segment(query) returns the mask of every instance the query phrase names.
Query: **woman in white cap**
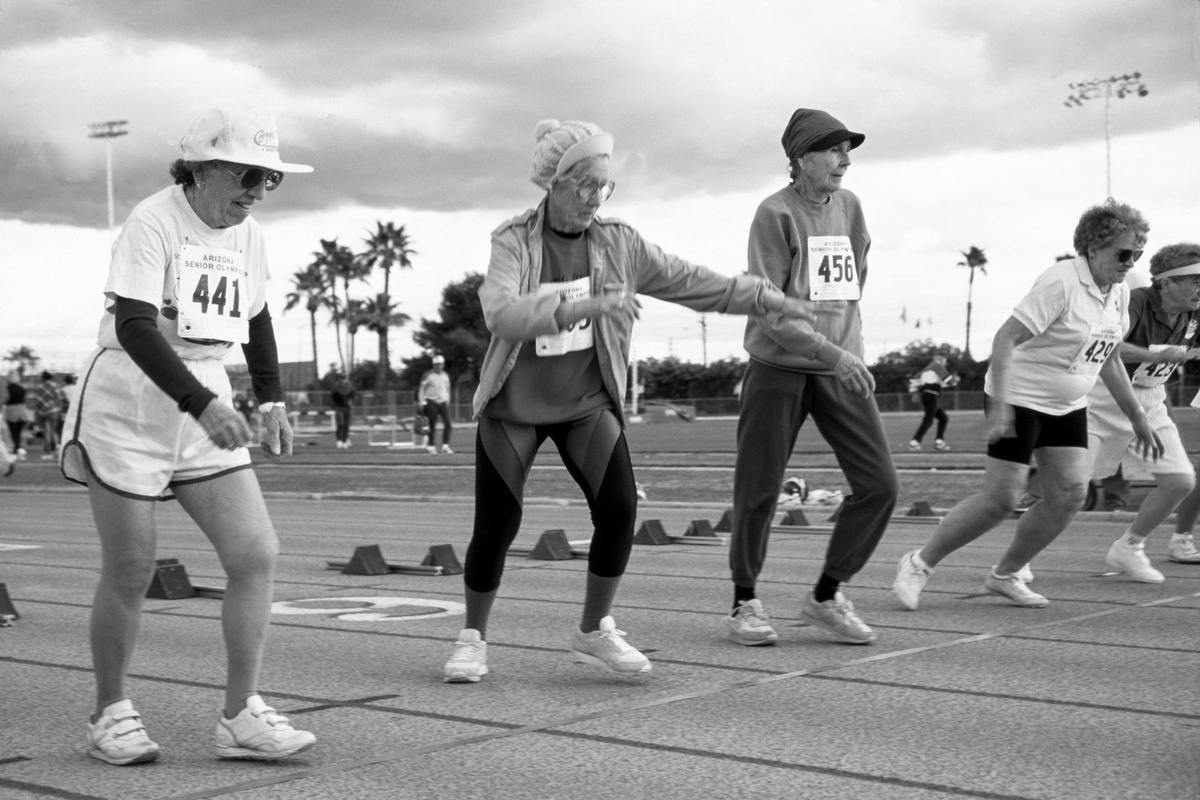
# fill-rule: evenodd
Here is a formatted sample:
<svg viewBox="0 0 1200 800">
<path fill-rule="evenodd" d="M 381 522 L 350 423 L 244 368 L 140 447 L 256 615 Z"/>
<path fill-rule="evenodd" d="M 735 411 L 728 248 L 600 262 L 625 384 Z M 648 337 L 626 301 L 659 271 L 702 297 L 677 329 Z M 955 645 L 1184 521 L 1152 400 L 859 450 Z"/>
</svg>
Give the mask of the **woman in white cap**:
<svg viewBox="0 0 1200 800">
<path fill-rule="evenodd" d="M 908 552 L 900 559 L 893 589 L 904 608 L 915 611 L 925 584 L 940 561 L 1009 518 L 1026 484 L 1031 459 L 1036 455 L 1044 495 L 1020 517 L 1012 542 L 984 578 L 983 588 L 1023 608 L 1045 608 L 1050 601 L 1028 587 L 1027 564 L 1066 528 L 1084 501 L 1091 467 L 1089 452 L 1089 393 L 1101 378 L 1121 415 L 1128 418 L 1131 444 L 1146 460 L 1158 460 L 1164 447 L 1136 396 L 1117 352 L 1130 324 L 1130 293 L 1123 280 L 1142 252 L 1150 226 L 1136 208 L 1111 202 L 1085 210 L 1074 231 L 1075 258 L 1061 260 L 1041 274 L 995 335 L 985 383 L 988 449 L 982 489 L 958 503 L 944 518 L 921 549 Z"/>
<path fill-rule="evenodd" d="M 215 726 L 218 757 L 275 760 L 311 747 L 316 737 L 296 729 L 258 695 L 257 688 L 269 618 L 278 542 L 246 449 L 254 433 L 232 404 L 232 390 L 220 359 L 237 343 L 242 347 L 264 422 L 263 449 L 272 459 L 292 454 L 292 433 L 284 407 L 274 333 L 264 294 L 268 271 L 263 234 L 249 212 L 291 172 L 311 172 L 311 166 L 281 162 L 274 122 L 268 116 L 222 107 L 197 118 L 181 142 L 182 156 L 169 167 L 175 183 L 136 205 L 114 244 L 96 352 L 88 358 L 64 430 L 61 467 L 67 479 L 86 484 L 102 550 L 101 574 L 93 602 L 90 630 L 96 686 L 96 706 L 88 727 L 89 755 L 112 765 L 153 762 L 160 755 L 129 698 L 126 681 L 146 592 L 155 572 L 156 510 L 159 500 L 174 497 L 212 543 L 228 577 L 221 613 L 228 668 L 223 712 Z"/>
<path fill-rule="evenodd" d="M 622 221 L 596 216 L 615 188 L 609 174 L 613 137 L 591 122 L 545 120 L 537 124 L 530 178 L 545 194 L 539 205 L 508 221 L 493 232 L 490 264 L 479 295 L 491 337 L 473 407 L 478 423 L 476 443 L 476 507 L 474 527 L 465 562 L 466 623 L 443 670 L 447 682 L 475 682 L 488 672 L 486 642 L 488 618 L 503 572 L 505 555 L 520 528 L 525 480 L 540 445 L 550 438 L 588 502 L 594 530 L 589 551 L 585 595 L 580 623 L 568 640 L 573 658 L 623 676 L 649 672 L 650 660 L 626 642 L 609 611 L 631 551 L 637 507 L 637 491 L 625 435 L 623 407 L 632 327 L 641 310 L 636 295 L 645 294 L 704 312 L 760 314 L 770 311 L 798 312 L 770 282 L 747 275 L 728 277 L 663 252 Z"/>
</svg>

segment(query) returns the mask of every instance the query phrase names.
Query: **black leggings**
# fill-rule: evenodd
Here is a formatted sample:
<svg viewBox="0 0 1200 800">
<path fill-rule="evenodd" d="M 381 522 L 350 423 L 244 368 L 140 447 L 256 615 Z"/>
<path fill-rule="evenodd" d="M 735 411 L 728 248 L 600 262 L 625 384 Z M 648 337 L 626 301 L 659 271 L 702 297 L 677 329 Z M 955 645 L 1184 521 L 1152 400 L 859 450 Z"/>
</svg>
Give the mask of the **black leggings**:
<svg viewBox="0 0 1200 800">
<path fill-rule="evenodd" d="M 593 492 L 581 466 L 583 454 L 568 448 L 567 437 L 576 422 L 534 427 L 537 441 L 532 453 L 548 438 L 554 441 L 568 471 L 582 490 L 588 504 L 594 529 L 588 556 L 588 568 L 591 573 L 604 577 L 618 577 L 624 573 L 632 548 L 637 510 L 636 486 L 627 444 L 623 432 L 617 437 L 597 491 Z M 482 593 L 494 591 L 500 584 L 507 552 L 520 529 L 525 474 L 517 477 L 522 493 L 517 497 L 485 450 L 482 437 L 476 433 L 476 478 L 474 526 L 464 565 L 464 582 L 468 589 Z"/>
<path fill-rule="evenodd" d="M 920 398 L 924 411 L 924 415 L 913 437 L 914 440 L 920 442 L 936 418 L 937 426 L 936 439 L 943 439 L 948 423 L 948 415 L 939 407 L 940 396 L 922 391 Z"/>
</svg>

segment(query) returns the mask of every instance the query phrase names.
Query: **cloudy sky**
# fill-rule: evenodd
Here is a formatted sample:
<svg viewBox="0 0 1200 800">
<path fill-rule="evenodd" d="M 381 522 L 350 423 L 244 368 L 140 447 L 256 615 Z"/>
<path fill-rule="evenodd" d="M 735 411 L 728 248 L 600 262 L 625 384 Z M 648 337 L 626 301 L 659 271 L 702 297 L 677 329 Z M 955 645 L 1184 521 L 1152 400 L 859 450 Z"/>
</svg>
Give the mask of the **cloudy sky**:
<svg viewBox="0 0 1200 800">
<path fill-rule="evenodd" d="M 1200 240 L 1200 74 L 1197 62 L 1200 2 L 1190 0 L 1008 0 L 990 3 L 943 0 L 812 2 L 808 0 L 614 0 L 600 4 L 572 0 L 276 1 L 0 0 L 0 94 L 6 99 L 0 135 L 0 355 L 28 344 L 53 368 L 69 369 L 93 347 L 110 242 L 105 183 L 105 142 L 87 137 L 91 122 L 128 119 L 128 135 L 111 141 L 118 226 L 135 203 L 170 181 L 165 172 L 191 119 L 217 104 L 254 105 L 275 113 L 284 159 L 315 165 L 312 176 L 291 176 L 255 214 L 267 230 L 274 277 L 271 300 L 283 360 L 311 359 L 305 313 L 282 311 L 290 280 L 326 237 L 358 249 L 378 219 L 405 226 L 418 253 L 412 270 L 393 276 L 393 291 L 412 318 L 434 317 L 443 286 L 487 265 L 491 228 L 540 200 L 527 176 L 535 123 L 544 118 L 592 120 L 614 133 L 616 192 L 602 213 L 623 218 L 667 250 L 727 274 L 744 271 L 747 228 L 758 201 L 785 183 L 781 129 L 797 106 L 824 108 L 867 136 L 844 183 L 862 198 L 874 241 L 863 311 L 870 358 L 922 337 L 964 346 L 968 270 L 955 265 L 971 244 L 984 248 L 991 263 L 975 284 L 971 351 L 986 357 L 992 334 L 1041 269 L 1069 249 L 1078 214 L 1106 197 L 1106 153 L 1111 153 L 1112 195 L 1142 209 L 1152 224 L 1150 250 L 1172 241 Z M 650 301 L 634 337 L 639 356 L 741 357 L 742 323 Z M 1138 72 L 1150 94 L 1111 98 L 1108 148 L 1103 96 L 1068 109 L 1069 83 Z M 395 358 L 416 355 L 411 326 L 393 334 Z M 318 359 L 333 361 L 332 330 L 323 327 Z M 362 336 L 358 353 L 374 357 L 374 342 Z"/>
</svg>

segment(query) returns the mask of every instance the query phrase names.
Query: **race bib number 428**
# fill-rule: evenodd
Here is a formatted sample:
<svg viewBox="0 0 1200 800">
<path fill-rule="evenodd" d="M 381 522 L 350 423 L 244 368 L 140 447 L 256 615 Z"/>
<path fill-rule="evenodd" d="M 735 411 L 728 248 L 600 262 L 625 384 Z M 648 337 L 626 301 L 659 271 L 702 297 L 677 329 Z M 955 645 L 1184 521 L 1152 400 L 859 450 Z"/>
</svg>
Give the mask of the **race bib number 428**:
<svg viewBox="0 0 1200 800">
<path fill-rule="evenodd" d="M 245 305 L 251 296 L 248 276 L 242 253 L 230 250 L 186 244 L 181 246 L 177 261 L 178 287 L 178 333 L 183 338 L 238 343 L 246 343 L 249 339 Z"/>
<path fill-rule="evenodd" d="M 819 301 L 840 300 L 859 300 L 861 296 L 860 279 L 849 236 L 811 236 L 807 238 L 808 274 L 811 300 Z"/>
</svg>

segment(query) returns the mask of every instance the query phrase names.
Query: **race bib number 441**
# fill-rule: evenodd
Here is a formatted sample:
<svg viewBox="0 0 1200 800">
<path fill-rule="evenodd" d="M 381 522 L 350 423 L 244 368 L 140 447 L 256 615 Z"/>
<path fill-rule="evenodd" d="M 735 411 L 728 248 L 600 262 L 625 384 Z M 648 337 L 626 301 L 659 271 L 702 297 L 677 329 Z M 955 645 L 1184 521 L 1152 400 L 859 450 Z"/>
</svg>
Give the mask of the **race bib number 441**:
<svg viewBox="0 0 1200 800">
<path fill-rule="evenodd" d="M 840 300 L 859 300 L 861 296 L 860 280 L 849 236 L 811 236 L 807 238 L 808 274 L 811 300 L 819 301 Z"/>
<path fill-rule="evenodd" d="M 178 288 L 178 333 L 182 338 L 239 343 L 246 343 L 249 339 L 245 305 L 251 296 L 248 274 L 242 253 L 230 250 L 186 244 L 181 246 L 177 262 Z"/>
</svg>

